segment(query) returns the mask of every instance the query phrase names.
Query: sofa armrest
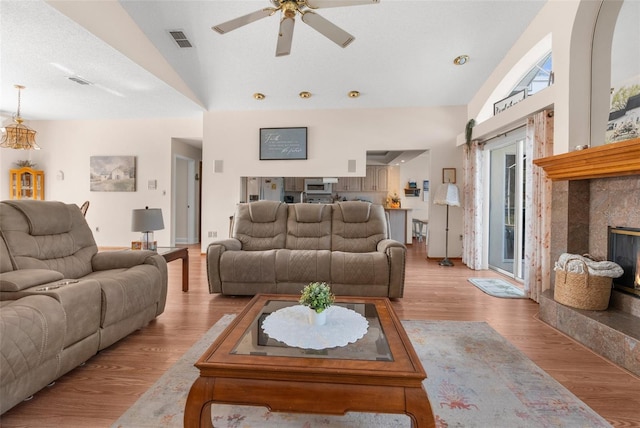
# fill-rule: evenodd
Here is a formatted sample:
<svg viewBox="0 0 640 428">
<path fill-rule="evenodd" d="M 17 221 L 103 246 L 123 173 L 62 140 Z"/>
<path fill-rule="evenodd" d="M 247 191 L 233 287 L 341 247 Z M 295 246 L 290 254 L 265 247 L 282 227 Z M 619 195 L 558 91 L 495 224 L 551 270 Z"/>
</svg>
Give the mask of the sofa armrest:
<svg viewBox="0 0 640 428">
<path fill-rule="evenodd" d="M 398 241 L 390 239 L 384 239 L 380 241 L 379 240 L 377 247 L 377 251 L 387 253 L 389 248 L 402 248 L 406 250 L 406 246 Z"/>
<path fill-rule="evenodd" d="M 209 244 L 207 248 L 206 258 L 207 270 L 207 275 L 210 293 L 222 293 L 222 282 L 220 272 L 220 258 L 225 251 L 238 251 L 242 250 L 242 242 L 234 238 L 231 238 L 217 241 L 215 241 Z"/>
<path fill-rule="evenodd" d="M 96 253 L 91 260 L 93 271 L 100 271 L 116 269 L 130 268 L 141 264 L 145 264 L 150 257 L 157 256 L 156 252 L 145 250 L 123 250 L 119 251 L 105 251 Z"/>
<path fill-rule="evenodd" d="M 35 286 L 45 284 L 63 279 L 64 278 L 63 274 L 57 271 L 44 269 L 22 269 L 18 270 L 0 273 L 0 291 L 5 292 L 11 292 L 20 291 Z"/>
<path fill-rule="evenodd" d="M 378 245 L 377 250 L 386 253 L 389 263 L 389 289 L 388 298 L 398 298 L 403 297 L 404 289 L 404 281 L 406 257 L 406 249 L 405 245 L 397 241 L 389 239 L 386 239 L 379 242 Z"/>
</svg>

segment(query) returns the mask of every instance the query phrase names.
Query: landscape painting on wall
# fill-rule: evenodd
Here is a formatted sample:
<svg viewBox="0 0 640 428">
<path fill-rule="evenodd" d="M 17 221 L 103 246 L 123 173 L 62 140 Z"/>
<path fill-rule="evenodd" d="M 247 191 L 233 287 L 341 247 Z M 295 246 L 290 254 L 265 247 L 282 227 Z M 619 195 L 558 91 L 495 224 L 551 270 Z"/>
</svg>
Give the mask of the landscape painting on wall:
<svg viewBox="0 0 640 428">
<path fill-rule="evenodd" d="M 105 192 L 134 192 L 136 189 L 135 183 L 136 173 L 135 156 L 90 156 L 90 191 Z"/>
</svg>

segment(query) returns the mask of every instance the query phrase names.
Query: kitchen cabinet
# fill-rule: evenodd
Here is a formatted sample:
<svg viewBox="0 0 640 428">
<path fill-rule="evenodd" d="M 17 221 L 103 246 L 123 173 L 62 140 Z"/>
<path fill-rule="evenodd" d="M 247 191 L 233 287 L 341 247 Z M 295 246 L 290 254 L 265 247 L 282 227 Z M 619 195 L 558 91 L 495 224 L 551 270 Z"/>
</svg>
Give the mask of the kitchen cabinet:
<svg viewBox="0 0 640 428">
<path fill-rule="evenodd" d="M 348 191 L 361 191 L 362 185 L 362 177 L 339 177 L 337 183 L 333 187 L 334 192 Z"/>
<path fill-rule="evenodd" d="M 27 167 L 22 167 L 24 168 L 10 170 L 9 191 L 10 199 L 27 199 L 44 200 L 44 171 L 37 170 Z"/>
<path fill-rule="evenodd" d="M 305 177 L 285 177 L 284 182 L 284 190 L 288 192 L 300 192 L 304 191 L 304 183 Z"/>
<path fill-rule="evenodd" d="M 389 175 L 387 166 L 380 166 L 368 165 L 366 168 L 366 175 L 362 182 L 362 191 L 388 191 L 388 181 Z"/>
</svg>

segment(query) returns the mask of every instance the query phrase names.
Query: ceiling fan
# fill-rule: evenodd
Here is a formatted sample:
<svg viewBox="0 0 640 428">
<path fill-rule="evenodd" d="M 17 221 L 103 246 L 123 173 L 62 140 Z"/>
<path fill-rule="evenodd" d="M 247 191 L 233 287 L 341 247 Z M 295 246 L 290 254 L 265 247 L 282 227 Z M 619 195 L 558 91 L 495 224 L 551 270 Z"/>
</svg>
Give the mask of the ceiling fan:
<svg viewBox="0 0 640 428">
<path fill-rule="evenodd" d="M 269 7 L 231 20 L 212 27 L 218 33 L 223 34 L 263 18 L 274 15 L 278 10 L 282 12 L 276 52 L 276 56 L 290 55 L 296 13 L 301 14 L 301 20 L 343 48 L 347 46 L 356 38 L 326 19 L 312 11 L 314 9 L 373 4 L 377 4 L 381 0 L 270 0 L 274 7 Z"/>
</svg>

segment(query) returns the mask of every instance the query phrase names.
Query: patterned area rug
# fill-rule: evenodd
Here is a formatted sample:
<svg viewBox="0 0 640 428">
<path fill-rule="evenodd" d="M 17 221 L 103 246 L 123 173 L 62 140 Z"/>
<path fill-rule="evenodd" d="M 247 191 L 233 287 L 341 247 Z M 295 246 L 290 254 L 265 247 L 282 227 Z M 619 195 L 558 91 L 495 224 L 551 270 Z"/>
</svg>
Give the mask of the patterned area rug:
<svg viewBox="0 0 640 428">
<path fill-rule="evenodd" d="M 522 289 L 501 279 L 493 278 L 469 278 L 470 282 L 483 291 L 491 296 L 503 298 L 526 298 Z"/>
<path fill-rule="evenodd" d="M 537 366 L 484 322 L 414 321 L 402 321 L 428 375 L 424 383 L 434 411 L 438 428 L 468 427 L 610 427 L 607 422 Z M 226 315 L 146 392 L 140 398 L 133 406 L 114 423 L 113 427 L 145 428 L 182 427 L 184 408 L 188 391 L 198 372 L 193 364 L 232 319 L 233 315 Z M 285 427 L 308 428 L 321 427 L 337 428 L 388 428 L 411 427 L 410 419 L 405 415 L 362 413 L 349 413 L 343 416 L 273 413 L 262 407 L 212 405 L 213 426 L 229 428 L 251 428 Z"/>
</svg>

